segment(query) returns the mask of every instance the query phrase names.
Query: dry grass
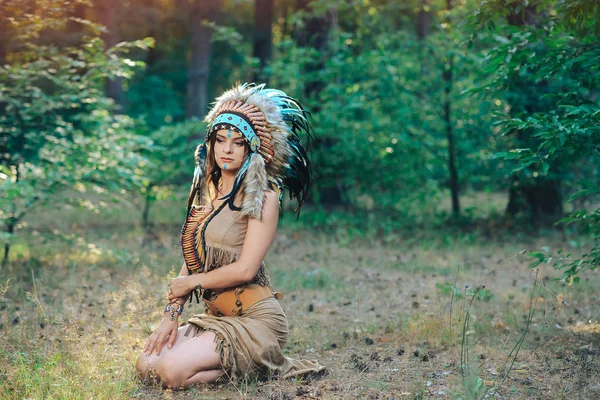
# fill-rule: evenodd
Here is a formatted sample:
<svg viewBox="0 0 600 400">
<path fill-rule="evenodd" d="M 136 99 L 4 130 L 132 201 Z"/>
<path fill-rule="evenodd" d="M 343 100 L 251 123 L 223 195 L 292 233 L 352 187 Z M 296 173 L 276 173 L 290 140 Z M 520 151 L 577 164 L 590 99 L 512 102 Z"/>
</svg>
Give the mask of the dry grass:
<svg viewBox="0 0 600 400">
<path fill-rule="evenodd" d="M 314 381 L 297 380 L 208 385 L 183 392 L 168 392 L 155 387 L 144 387 L 136 380 L 134 361 L 153 325 L 159 321 L 167 275 L 179 269 L 178 224 L 161 225 L 153 247 L 141 248 L 141 234 L 131 214 L 95 218 L 91 223 L 76 212 L 58 211 L 33 222 L 14 253 L 17 257 L 2 271 L 0 298 L 2 333 L 0 340 L 0 397 L 24 399 L 213 398 L 222 399 L 365 398 L 370 399 L 471 398 L 492 387 L 501 375 L 506 358 L 525 325 L 532 281 L 527 259 L 522 256 L 492 272 L 496 264 L 526 248 L 532 250 L 544 244 L 564 245 L 561 237 L 510 237 L 483 240 L 470 236 L 467 241 L 445 231 L 410 242 L 384 243 L 375 239 L 340 240 L 323 234 L 286 227 L 280 230 L 267 262 L 274 285 L 287 294 L 282 303 L 291 323 L 291 338 L 285 352 L 292 357 L 318 359 L 332 370 L 328 376 Z M 546 267 L 540 271 L 549 290 L 542 292 L 531 327 L 508 381 L 497 391 L 500 398 L 515 399 L 593 398 L 600 395 L 592 386 L 600 384 L 600 347 L 598 273 L 586 273 L 578 286 L 566 286 L 552 280 L 558 273 Z M 490 272 L 485 288 L 472 305 L 468 336 L 471 380 L 463 381 L 458 367 L 463 319 L 467 302 L 465 286 L 473 287 Z M 68 228 L 74 235 L 71 242 L 53 239 L 47 232 Z M 452 330 L 449 316 L 452 296 L 454 292 Z M 454 286 L 456 266 L 460 266 L 456 290 Z M 159 213 L 162 223 L 171 218 Z M 185 313 L 199 311 L 198 305 Z"/>
</svg>

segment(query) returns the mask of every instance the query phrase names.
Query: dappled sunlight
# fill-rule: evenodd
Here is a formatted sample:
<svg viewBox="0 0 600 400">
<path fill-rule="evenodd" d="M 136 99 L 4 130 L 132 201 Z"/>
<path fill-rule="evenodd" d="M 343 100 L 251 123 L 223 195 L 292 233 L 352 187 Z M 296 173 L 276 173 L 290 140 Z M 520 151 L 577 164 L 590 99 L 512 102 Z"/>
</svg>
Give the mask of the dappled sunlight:
<svg viewBox="0 0 600 400">
<path fill-rule="evenodd" d="M 589 321 L 578 321 L 574 324 L 567 326 L 568 330 L 574 333 L 589 334 L 600 334 L 600 323 L 597 321 L 587 320 Z"/>
</svg>

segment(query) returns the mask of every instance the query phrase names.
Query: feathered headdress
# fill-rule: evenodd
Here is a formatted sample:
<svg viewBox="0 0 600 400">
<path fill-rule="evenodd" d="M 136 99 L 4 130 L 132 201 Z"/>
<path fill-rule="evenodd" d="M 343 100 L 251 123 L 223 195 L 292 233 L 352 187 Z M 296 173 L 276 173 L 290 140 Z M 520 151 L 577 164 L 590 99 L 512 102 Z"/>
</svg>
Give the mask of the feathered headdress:
<svg viewBox="0 0 600 400">
<path fill-rule="evenodd" d="M 231 192 L 223 198 L 228 200 L 230 208 L 238 210 L 244 215 L 261 219 L 264 191 L 271 188 L 271 184 L 277 185 L 280 195 L 283 188 L 288 188 L 291 198 L 298 200 L 298 210 L 305 201 L 311 182 L 311 167 L 306 150 L 298 134 L 303 132 L 306 136 L 309 144 L 313 137 L 307 113 L 298 102 L 279 90 L 265 88 L 264 84 L 258 85 L 245 83 L 225 92 L 219 97 L 205 119 L 208 124 L 208 129 L 204 143 L 199 145 L 195 152 L 196 164 L 188 208 L 188 214 L 194 198 L 201 197 L 206 188 L 202 187 L 203 178 L 206 174 L 206 158 L 210 141 L 219 129 L 230 129 L 240 133 L 247 141 L 251 152 L 238 172 Z M 234 207 L 233 200 L 240 189 L 243 194 L 243 202 L 241 208 Z"/>
</svg>

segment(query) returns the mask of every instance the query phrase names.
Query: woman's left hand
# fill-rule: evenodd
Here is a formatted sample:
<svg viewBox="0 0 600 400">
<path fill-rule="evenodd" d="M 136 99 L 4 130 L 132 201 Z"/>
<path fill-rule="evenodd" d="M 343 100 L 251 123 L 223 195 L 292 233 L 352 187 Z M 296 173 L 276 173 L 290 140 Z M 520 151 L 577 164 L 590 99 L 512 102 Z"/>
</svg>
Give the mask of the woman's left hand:
<svg viewBox="0 0 600 400">
<path fill-rule="evenodd" d="M 174 278 L 170 281 L 169 288 L 170 288 L 169 293 L 169 301 L 173 300 L 177 298 L 186 296 L 190 292 L 191 292 L 194 286 L 191 286 L 192 282 L 191 281 L 191 276 L 179 276 Z"/>
</svg>

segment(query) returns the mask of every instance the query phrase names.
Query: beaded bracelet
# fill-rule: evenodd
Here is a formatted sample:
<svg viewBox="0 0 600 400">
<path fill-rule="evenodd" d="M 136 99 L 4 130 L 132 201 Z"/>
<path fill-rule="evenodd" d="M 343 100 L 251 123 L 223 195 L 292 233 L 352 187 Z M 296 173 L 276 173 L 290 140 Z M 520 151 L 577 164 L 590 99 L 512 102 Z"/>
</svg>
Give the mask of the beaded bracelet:
<svg viewBox="0 0 600 400">
<path fill-rule="evenodd" d="M 175 313 L 176 313 L 180 316 L 182 313 L 183 309 L 180 303 L 174 303 L 178 305 L 175 309 L 174 304 L 168 303 L 170 304 L 167 304 L 163 312 L 170 312 L 170 319 L 171 321 L 175 320 Z"/>
</svg>

